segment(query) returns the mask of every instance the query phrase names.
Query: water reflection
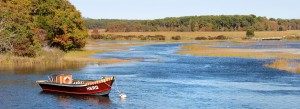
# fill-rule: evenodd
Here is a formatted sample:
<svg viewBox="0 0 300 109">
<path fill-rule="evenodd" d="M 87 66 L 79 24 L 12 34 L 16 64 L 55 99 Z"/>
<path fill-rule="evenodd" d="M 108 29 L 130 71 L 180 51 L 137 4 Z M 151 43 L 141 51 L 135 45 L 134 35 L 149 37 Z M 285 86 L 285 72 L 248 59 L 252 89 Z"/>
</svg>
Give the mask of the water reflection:
<svg viewBox="0 0 300 109">
<path fill-rule="evenodd" d="M 109 97 L 107 96 L 88 95 L 79 95 L 69 94 L 57 93 L 41 91 L 40 94 L 41 95 L 46 95 L 55 97 L 57 101 L 63 105 L 71 105 L 70 101 L 71 103 L 74 99 L 75 100 L 83 102 L 86 102 L 94 104 L 105 105 L 109 106 L 111 103 L 111 101 Z"/>
</svg>

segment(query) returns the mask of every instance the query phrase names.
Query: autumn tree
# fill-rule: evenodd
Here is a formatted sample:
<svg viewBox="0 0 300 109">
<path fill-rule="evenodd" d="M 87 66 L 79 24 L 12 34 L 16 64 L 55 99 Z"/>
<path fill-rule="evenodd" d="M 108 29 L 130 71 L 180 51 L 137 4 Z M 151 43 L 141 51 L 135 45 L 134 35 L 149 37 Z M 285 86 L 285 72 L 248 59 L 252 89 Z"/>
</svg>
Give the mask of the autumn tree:
<svg viewBox="0 0 300 109">
<path fill-rule="evenodd" d="M 15 45 L 13 48 L 16 55 L 25 56 L 33 56 L 38 49 L 39 51 L 42 46 L 49 46 L 56 47 L 60 48 L 65 51 L 84 47 L 87 35 L 87 31 L 86 29 L 80 13 L 76 9 L 69 1 L 65 0 L 0 0 L 0 20 L 4 20 L 4 25 L 6 25 L 5 34 L 13 33 L 17 35 L 11 40 Z M 17 46 L 21 44 L 23 46 Z"/>
</svg>

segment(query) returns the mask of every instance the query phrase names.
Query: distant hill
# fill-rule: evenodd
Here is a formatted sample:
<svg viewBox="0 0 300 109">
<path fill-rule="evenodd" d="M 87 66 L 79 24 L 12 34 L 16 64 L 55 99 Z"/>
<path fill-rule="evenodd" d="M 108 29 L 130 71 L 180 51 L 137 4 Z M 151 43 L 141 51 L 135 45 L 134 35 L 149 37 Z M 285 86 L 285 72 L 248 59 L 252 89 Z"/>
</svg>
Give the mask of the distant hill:
<svg viewBox="0 0 300 109">
<path fill-rule="evenodd" d="M 296 30 L 300 30 L 300 19 L 278 19 L 262 17 L 254 15 L 220 15 L 218 16 L 197 16 L 175 17 L 170 17 L 162 19 L 148 20 L 129 20 L 107 19 L 93 19 L 85 18 L 84 21 L 87 28 L 92 29 L 98 28 L 99 29 L 105 29 L 109 32 L 141 32 L 164 31 L 188 32 L 199 31 L 245 31 L 249 27 L 253 27 L 257 31 L 275 31 Z"/>
</svg>

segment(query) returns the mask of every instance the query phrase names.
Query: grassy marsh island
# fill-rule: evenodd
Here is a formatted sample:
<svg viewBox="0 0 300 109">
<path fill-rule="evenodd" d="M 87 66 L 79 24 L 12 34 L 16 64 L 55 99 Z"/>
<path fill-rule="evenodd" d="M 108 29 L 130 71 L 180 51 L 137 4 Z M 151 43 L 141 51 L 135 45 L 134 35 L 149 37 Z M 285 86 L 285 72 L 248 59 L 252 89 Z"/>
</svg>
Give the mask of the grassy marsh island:
<svg viewBox="0 0 300 109">
<path fill-rule="evenodd" d="M 229 41 L 229 45 L 228 43 L 223 43 L 220 41 L 200 41 L 200 44 L 190 44 L 182 46 L 182 50 L 177 52 L 180 54 L 188 54 L 196 56 L 200 56 L 221 57 L 236 57 L 245 58 L 266 59 L 271 59 L 269 58 L 275 59 L 275 61 L 264 66 L 268 67 L 283 70 L 290 71 L 288 72 L 300 73 L 300 63 L 296 60 L 300 60 L 299 50 L 294 48 L 286 48 L 279 44 L 276 46 L 276 43 L 282 43 L 277 41 L 276 41 L 268 42 L 271 44 L 271 45 L 277 47 L 275 48 L 271 48 L 259 49 L 251 47 L 256 45 L 252 45 L 258 41 Z M 239 46 L 247 46 L 250 48 L 239 48 Z M 268 47 L 268 44 L 264 45 Z M 268 43 L 266 42 L 261 42 L 264 43 Z"/>
<path fill-rule="evenodd" d="M 219 41 L 200 41 L 200 44 L 191 44 L 185 45 L 181 47 L 183 50 L 178 52 L 180 54 L 189 54 L 197 56 L 206 56 L 225 57 L 232 57 L 251 58 L 275 58 L 294 59 L 299 59 L 300 57 L 297 50 L 295 49 L 277 48 L 279 49 L 266 49 L 242 48 L 230 48 L 227 44 L 223 44 Z M 236 42 L 234 41 L 230 41 L 228 42 L 232 42 L 230 46 L 234 46 L 234 45 L 238 46 L 245 45 L 252 45 L 248 42 L 256 42 L 254 41 L 240 41 Z"/>
</svg>

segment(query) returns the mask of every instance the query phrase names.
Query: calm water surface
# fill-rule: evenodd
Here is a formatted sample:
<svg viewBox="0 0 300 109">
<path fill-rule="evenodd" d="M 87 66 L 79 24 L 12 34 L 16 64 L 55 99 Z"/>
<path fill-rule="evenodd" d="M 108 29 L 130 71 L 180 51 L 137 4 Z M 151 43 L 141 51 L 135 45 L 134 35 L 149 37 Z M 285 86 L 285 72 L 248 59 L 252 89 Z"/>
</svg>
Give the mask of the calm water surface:
<svg viewBox="0 0 300 109">
<path fill-rule="evenodd" d="M 204 57 L 198 57 L 187 55 L 177 55 L 175 52 L 179 49 L 182 44 L 159 44 L 144 46 L 132 47 L 125 51 L 100 54 L 93 56 L 95 58 L 110 58 L 133 59 L 143 59 L 143 61 L 123 64 L 103 65 L 97 65 L 91 64 L 79 70 L 59 71 L 52 71 L 48 73 L 72 73 L 74 78 L 91 79 L 97 79 L 104 75 L 112 76 L 116 76 L 119 89 L 127 94 L 127 99 L 120 99 L 116 90 L 116 84 L 114 84 L 110 97 L 88 96 L 63 94 L 44 93 L 34 81 L 41 79 L 47 79 L 47 76 L 42 73 L 32 72 L 32 74 L 6 74 L 2 72 L 0 75 L 0 109 L 15 108 L 35 108 L 39 109 L 48 108 L 121 108 L 129 109 L 134 108 L 149 108 L 153 109 L 162 108 L 248 108 L 300 108 L 300 75 L 265 67 L 262 65 L 269 62 L 273 59 L 260 60 L 254 59 L 228 58 Z"/>
</svg>

